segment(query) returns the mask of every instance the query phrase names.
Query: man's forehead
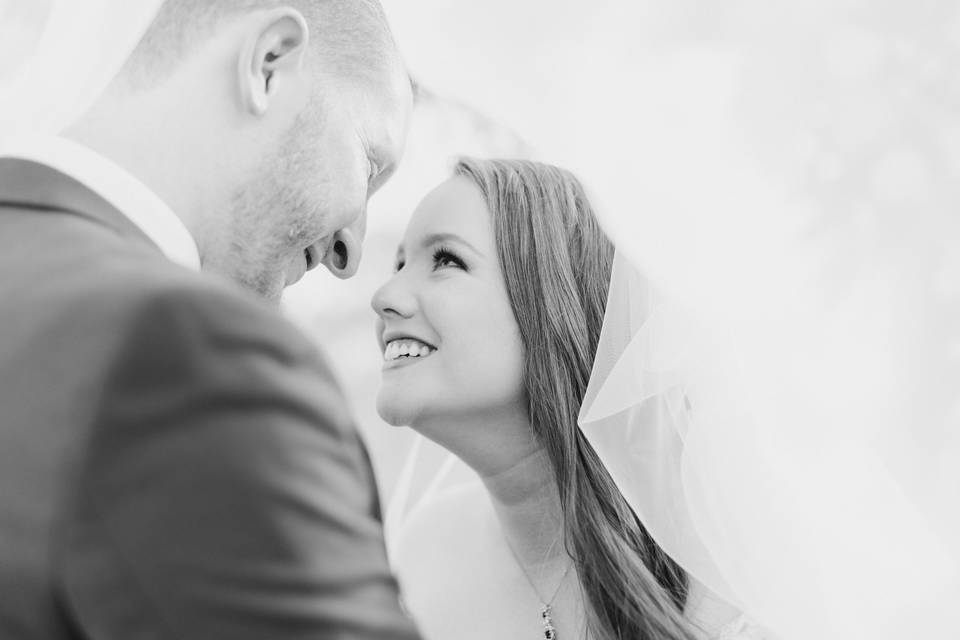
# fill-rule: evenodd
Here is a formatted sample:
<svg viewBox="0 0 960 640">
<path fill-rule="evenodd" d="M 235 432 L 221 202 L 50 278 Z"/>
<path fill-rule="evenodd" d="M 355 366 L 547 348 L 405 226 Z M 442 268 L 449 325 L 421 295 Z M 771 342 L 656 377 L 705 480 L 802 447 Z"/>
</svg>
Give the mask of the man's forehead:
<svg viewBox="0 0 960 640">
<path fill-rule="evenodd" d="M 388 120 L 389 124 L 389 135 L 401 145 L 405 140 L 406 134 L 414 105 L 414 83 L 405 69 L 398 69 L 393 75 L 390 88 L 387 94 L 387 110 L 393 114 Z"/>
<path fill-rule="evenodd" d="M 403 153 L 413 108 L 413 93 L 408 77 L 404 74 L 404 85 L 395 85 L 380 92 L 376 98 L 367 103 L 372 107 L 367 110 L 366 121 L 364 125 L 370 145 L 370 152 L 381 167 L 398 162 Z"/>
</svg>

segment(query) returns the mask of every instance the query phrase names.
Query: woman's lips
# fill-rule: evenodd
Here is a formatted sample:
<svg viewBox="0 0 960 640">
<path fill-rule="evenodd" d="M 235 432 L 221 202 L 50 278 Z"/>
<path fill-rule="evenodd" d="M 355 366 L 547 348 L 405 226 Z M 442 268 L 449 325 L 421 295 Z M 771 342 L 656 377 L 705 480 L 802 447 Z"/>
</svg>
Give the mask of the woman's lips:
<svg viewBox="0 0 960 640">
<path fill-rule="evenodd" d="M 415 338 L 403 337 L 387 341 L 383 350 L 384 369 L 388 369 L 411 365 L 429 358 L 438 349 Z"/>
</svg>

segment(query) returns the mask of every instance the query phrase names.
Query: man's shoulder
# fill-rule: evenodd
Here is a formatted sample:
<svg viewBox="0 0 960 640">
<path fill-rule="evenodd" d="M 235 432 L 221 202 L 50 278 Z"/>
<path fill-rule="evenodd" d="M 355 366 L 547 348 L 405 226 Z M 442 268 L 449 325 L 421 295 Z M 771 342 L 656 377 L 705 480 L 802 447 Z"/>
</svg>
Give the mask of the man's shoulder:
<svg viewBox="0 0 960 640">
<path fill-rule="evenodd" d="M 56 357 L 73 363 L 79 361 L 101 373 L 105 387 L 116 393 L 133 390 L 131 385 L 138 384 L 137 394 L 152 384 L 208 392 L 269 387 L 285 397 L 309 395 L 339 415 L 343 406 L 342 390 L 329 363 L 316 344 L 271 305 L 224 278 L 183 268 L 161 257 L 146 255 L 138 250 L 116 247 L 108 254 L 81 260 L 67 260 L 46 270 L 49 277 L 35 284 L 25 284 L 31 293 L 0 312 L 24 324 L 29 316 L 46 318 L 37 328 L 22 327 L 22 333 L 38 344 L 46 337 L 61 344 L 70 335 L 69 349 Z"/>
<path fill-rule="evenodd" d="M 297 352 L 310 352 L 315 349 L 308 339 L 273 306 L 225 278 L 210 274 L 194 272 L 161 258 L 145 258 L 136 252 L 119 251 L 90 265 L 89 272 L 69 285 L 60 287 L 65 303 L 72 307 L 87 307 L 94 321 L 100 320 L 134 329 L 155 326 L 159 332 L 232 342 L 241 340 Z"/>
<path fill-rule="evenodd" d="M 166 317 L 181 318 L 195 322 L 199 327 L 217 334 L 227 334 L 237 337 L 258 337 L 302 348 L 309 346 L 306 337 L 271 304 L 227 279 L 214 275 L 193 272 L 170 264 L 170 268 L 154 268 L 132 282 L 117 282 L 118 293 L 130 300 L 136 317 L 148 320 L 154 314 L 164 313 Z"/>
<path fill-rule="evenodd" d="M 119 266 L 103 269 L 108 282 L 97 292 L 106 305 L 114 304 L 117 310 L 102 318 L 115 327 L 115 337 L 108 349 L 113 353 L 106 365 L 104 387 L 111 392 L 102 398 L 106 406 L 118 398 L 139 398 L 138 403 L 151 404 L 146 398 L 161 396 L 193 397 L 208 409 L 211 402 L 226 402 L 233 406 L 248 406 L 251 410 L 306 407 L 332 432 L 352 435 L 352 420 L 339 383 L 329 363 L 314 343 L 270 304 L 229 281 L 209 274 L 194 272 L 172 264 L 160 265 L 150 262 L 131 277 L 118 274 Z"/>
<path fill-rule="evenodd" d="M 0 228 L 0 269 L 11 276 L 0 283 L 0 293 L 5 300 L 17 300 L 22 312 L 75 314 L 77 322 L 103 322 L 115 325 L 157 309 L 175 307 L 201 318 L 227 318 L 233 321 L 212 323 L 211 329 L 236 329 L 252 324 L 272 328 L 271 335 L 281 341 L 300 341 L 304 337 L 271 306 L 227 279 L 185 268 L 165 258 L 156 247 L 141 239 L 126 238 L 107 225 L 71 213 L 30 211 L 9 209 Z"/>
</svg>

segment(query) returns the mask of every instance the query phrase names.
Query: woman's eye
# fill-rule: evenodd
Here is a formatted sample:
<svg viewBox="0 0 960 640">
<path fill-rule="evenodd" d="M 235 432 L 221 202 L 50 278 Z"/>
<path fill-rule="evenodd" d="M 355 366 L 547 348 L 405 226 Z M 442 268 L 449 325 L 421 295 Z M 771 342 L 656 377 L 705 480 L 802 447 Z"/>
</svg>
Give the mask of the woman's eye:
<svg viewBox="0 0 960 640">
<path fill-rule="evenodd" d="M 466 270 L 466 267 L 464 263 L 458 256 L 448 249 L 440 248 L 435 251 L 433 256 L 434 266 L 435 269 L 450 267 Z"/>
<path fill-rule="evenodd" d="M 401 261 L 399 261 L 395 264 L 394 271 L 395 273 L 401 271 L 405 265 L 405 262 Z"/>
</svg>

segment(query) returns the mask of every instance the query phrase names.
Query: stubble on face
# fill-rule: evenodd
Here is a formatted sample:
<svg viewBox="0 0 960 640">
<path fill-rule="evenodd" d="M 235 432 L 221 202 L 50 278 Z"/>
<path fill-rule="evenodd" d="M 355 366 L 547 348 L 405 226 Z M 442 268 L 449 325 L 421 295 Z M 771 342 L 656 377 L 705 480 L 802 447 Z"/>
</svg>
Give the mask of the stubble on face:
<svg viewBox="0 0 960 640">
<path fill-rule="evenodd" d="M 204 253 L 204 269 L 217 271 L 263 297 L 278 302 L 286 285 L 288 271 L 296 272 L 304 266 L 303 252 L 309 245 L 353 224 L 363 216 L 370 187 L 370 176 L 367 158 L 369 141 L 364 138 L 367 126 L 372 125 L 374 138 L 383 138 L 382 127 L 392 132 L 381 160 L 389 167 L 400 155 L 396 143 L 404 138 L 392 130 L 399 127 L 405 130 L 408 117 L 409 90 L 392 97 L 371 98 L 370 87 L 336 91 L 337 84 L 328 82 L 325 86 L 331 90 L 315 99 L 298 117 L 247 181 L 232 194 L 228 208 L 216 218 L 223 222 Z"/>
<path fill-rule="evenodd" d="M 310 147 L 318 140 L 315 132 L 320 125 L 303 114 L 279 141 L 270 154 L 264 157 L 249 180 L 236 189 L 229 201 L 228 209 L 218 217 L 225 222 L 205 254 L 204 269 L 223 275 L 263 298 L 278 304 L 286 285 L 287 272 L 294 260 L 303 260 L 303 248 L 318 237 L 322 223 L 320 217 L 323 183 L 319 180 L 316 159 L 317 150 Z"/>
</svg>

